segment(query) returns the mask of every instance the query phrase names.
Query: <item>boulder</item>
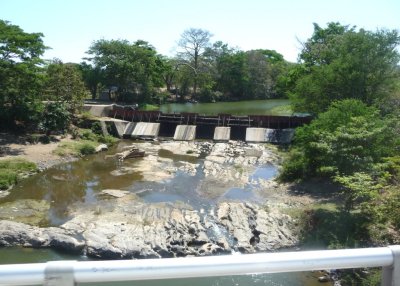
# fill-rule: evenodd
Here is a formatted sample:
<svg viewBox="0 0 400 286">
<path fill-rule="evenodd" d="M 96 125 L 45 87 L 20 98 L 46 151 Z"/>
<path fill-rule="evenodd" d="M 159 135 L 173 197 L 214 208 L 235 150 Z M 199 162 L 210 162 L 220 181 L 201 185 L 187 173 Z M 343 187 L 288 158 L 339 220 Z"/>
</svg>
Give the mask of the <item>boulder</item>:
<svg viewBox="0 0 400 286">
<path fill-rule="evenodd" d="M 98 152 L 106 151 L 108 150 L 108 146 L 105 144 L 102 144 L 98 145 L 95 149 L 95 153 L 100 153 Z"/>
</svg>

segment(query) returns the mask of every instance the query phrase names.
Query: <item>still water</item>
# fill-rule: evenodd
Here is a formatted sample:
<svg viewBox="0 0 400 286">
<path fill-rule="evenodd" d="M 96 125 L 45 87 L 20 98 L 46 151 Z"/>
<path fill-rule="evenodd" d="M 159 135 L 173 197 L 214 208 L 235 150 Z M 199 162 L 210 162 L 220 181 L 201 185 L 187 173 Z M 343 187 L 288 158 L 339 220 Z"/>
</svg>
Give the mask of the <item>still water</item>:
<svg viewBox="0 0 400 286">
<path fill-rule="evenodd" d="M 172 159 L 177 166 L 183 161 L 200 164 L 195 176 L 190 176 L 183 172 L 178 171 L 173 178 L 162 182 L 154 182 L 144 181 L 140 171 L 130 172 L 115 177 L 109 174 L 121 168 L 116 159 L 105 159 L 105 153 L 85 157 L 81 160 L 56 166 L 23 181 L 14 188 L 9 196 L 0 200 L 0 204 L 30 199 L 47 201 L 50 206 L 40 222 L 41 226 L 60 225 L 69 219 L 68 214 L 69 208 L 74 205 L 89 206 L 100 203 L 106 199 L 101 191 L 105 189 L 119 189 L 134 193 L 142 200 L 146 202 L 183 202 L 190 205 L 195 209 L 208 209 L 222 200 L 241 200 L 262 202 L 264 198 L 259 196 L 257 189 L 258 180 L 273 178 L 277 173 L 277 168 L 272 165 L 258 166 L 250 176 L 249 183 L 240 187 L 230 186 L 222 187 L 217 196 L 206 196 L 200 191 L 203 187 L 204 174 L 201 170 L 204 159 L 181 155 L 176 156 L 166 150 L 159 150 L 157 155 L 161 158 Z M 85 285 L 140 285 L 144 286 L 167 285 L 218 285 L 222 286 L 235 285 L 289 285 L 294 286 L 307 285 L 311 286 L 320 285 L 316 278 L 322 274 L 315 272 L 301 273 L 267 274 L 239 276 L 205 278 L 121 283 L 98 283 Z M 89 257 L 57 252 L 49 249 L 34 249 L 13 247 L 11 248 L 0 248 L 0 264 L 28 263 L 43 262 L 54 260 L 89 260 Z M 114 154 L 122 149 L 131 142 L 122 142 L 110 150 L 107 154 Z M 124 162 L 124 167 L 135 167 L 139 159 Z"/>
<path fill-rule="evenodd" d="M 277 107 L 289 105 L 289 100 L 285 99 L 274 99 L 270 100 L 258 100 L 248 101 L 228 102 L 206 103 L 193 103 L 177 104 L 179 103 L 161 105 L 160 110 L 165 113 L 171 113 L 175 112 L 177 113 L 184 112 L 204 114 L 217 114 L 221 113 L 237 115 L 290 115 L 287 110 L 283 112 L 281 109 L 277 109 Z"/>
</svg>

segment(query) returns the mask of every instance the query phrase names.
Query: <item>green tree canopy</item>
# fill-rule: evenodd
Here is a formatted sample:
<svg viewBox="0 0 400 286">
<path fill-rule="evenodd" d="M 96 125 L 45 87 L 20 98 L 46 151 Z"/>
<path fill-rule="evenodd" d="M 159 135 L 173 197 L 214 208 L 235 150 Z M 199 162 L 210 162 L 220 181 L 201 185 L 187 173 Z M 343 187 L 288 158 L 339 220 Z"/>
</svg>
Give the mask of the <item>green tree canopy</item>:
<svg viewBox="0 0 400 286">
<path fill-rule="evenodd" d="M 37 115 L 36 108 L 40 98 L 41 82 L 40 67 L 39 65 L 43 63 L 40 57 L 44 52 L 46 48 L 42 41 L 43 34 L 39 33 L 26 33 L 21 28 L 6 21 L 0 20 L 0 115 L 2 123 L 6 126 L 13 126 L 18 122 L 34 121 Z"/>
<path fill-rule="evenodd" d="M 336 102 L 325 112 L 320 114 L 312 123 L 296 130 L 295 144 L 290 157 L 283 169 L 282 177 L 289 179 L 317 177 L 331 177 L 337 175 L 350 175 L 356 172 L 372 172 L 378 163 L 382 162 L 384 157 L 392 156 L 398 152 L 399 133 L 393 128 L 392 119 L 380 118 L 379 110 L 374 107 L 370 107 L 358 100 L 348 99 Z"/>
<path fill-rule="evenodd" d="M 118 94 L 121 100 L 138 100 L 141 102 L 145 101 L 149 102 L 154 92 L 154 87 L 158 87 L 162 85 L 163 81 L 162 76 L 163 64 L 162 57 L 158 55 L 153 47 L 145 41 L 139 40 L 132 44 L 125 40 L 100 40 L 93 43 L 87 53 L 91 56 L 89 59 L 104 75 L 103 84 L 109 87 L 114 86 L 118 88 Z"/>
<path fill-rule="evenodd" d="M 84 99 L 88 96 L 88 91 L 85 86 L 82 78 L 82 74 L 78 64 L 70 63 L 61 63 L 63 62 L 55 58 L 46 68 L 46 78 L 44 88 L 44 92 L 48 100 L 66 102 L 70 105 L 71 109 L 74 110 L 82 104 Z"/>
<path fill-rule="evenodd" d="M 329 23 L 327 28 L 323 29 L 314 23 L 314 34 L 304 45 L 303 50 L 300 55 L 300 59 L 304 64 L 306 68 L 296 83 L 291 97 L 296 111 L 305 111 L 318 113 L 326 110 L 331 102 L 348 98 L 358 99 L 369 105 L 379 102 L 387 98 L 396 88 L 395 83 L 399 80 L 398 65 L 400 55 L 396 49 L 400 42 L 400 38 L 397 31 L 380 30 L 372 32 L 361 29 L 357 31 L 354 27 L 343 26 L 338 23 Z"/>
</svg>

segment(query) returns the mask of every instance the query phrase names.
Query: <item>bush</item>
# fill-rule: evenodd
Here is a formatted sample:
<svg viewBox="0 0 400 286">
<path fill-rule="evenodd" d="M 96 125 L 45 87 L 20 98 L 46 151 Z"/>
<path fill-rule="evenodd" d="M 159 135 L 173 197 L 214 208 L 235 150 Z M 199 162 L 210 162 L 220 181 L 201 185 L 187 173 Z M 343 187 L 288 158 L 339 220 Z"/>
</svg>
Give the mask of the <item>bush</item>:
<svg viewBox="0 0 400 286">
<path fill-rule="evenodd" d="M 103 143 L 109 145 L 113 145 L 116 141 L 117 143 L 118 139 L 110 135 L 99 135 L 97 136 L 98 142 Z"/>
<path fill-rule="evenodd" d="M 94 134 L 101 135 L 103 135 L 103 131 L 102 128 L 101 123 L 100 121 L 96 121 L 92 123 L 91 130 Z"/>
<path fill-rule="evenodd" d="M 95 148 L 92 144 L 88 143 L 82 143 L 78 148 L 78 150 L 81 155 L 85 155 L 94 154 L 95 152 Z"/>
<path fill-rule="evenodd" d="M 71 115 L 66 104 L 61 102 L 49 102 L 46 106 L 42 119 L 39 125 L 39 127 L 45 131 L 48 136 L 52 131 L 60 131 L 64 132 L 68 127 L 71 119 Z"/>
<path fill-rule="evenodd" d="M 0 190 L 5 190 L 7 189 L 11 186 L 17 183 L 17 179 L 18 177 L 17 173 L 9 170 L 0 170 Z"/>
<path fill-rule="evenodd" d="M 344 100 L 339 102 L 335 102 L 327 111 L 323 113 L 309 125 L 297 129 L 295 137 L 295 148 L 300 151 L 289 157 L 289 161 L 285 163 L 286 167 L 283 168 L 282 177 L 297 179 L 308 177 L 326 177 L 330 178 L 336 175 L 350 175 L 355 172 L 371 172 L 374 168 L 376 164 L 381 162 L 385 156 L 390 156 L 394 152 L 397 138 L 399 137 L 390 126 L 388 120 L 380 117 L 377 109 L 373 107 L 369 107 L 360 101 L 356 100 Z"/>
<path fill-rule="evenodd" d="M 282 181 L 294 181 L 305 177 L 306 170 L 307 164 L 306 164 L 304 155 L 300 150 L 296 149 L 292 149 L 289 154 L 288 158 L 285 161 L 283 165 L 282 170 L 278 178 Z"/>
<path fill-rule="evenodd" d="M 96 134 L 93 133 L 92 130 L 88 129 L 81 129 L 80 135 L 79 137 L 84 140 L 97 141 L 98 138 L 97 138 Z"/>
<path fill-rule="evenodd" d="M 25 173 L 36 172 L 37 168 L 35 164 L 22 159 L 10 159 L 8 160 L 0 160 L 0 189 L 4 190 L 17 183 L 19 176 Z"/>
</svg>

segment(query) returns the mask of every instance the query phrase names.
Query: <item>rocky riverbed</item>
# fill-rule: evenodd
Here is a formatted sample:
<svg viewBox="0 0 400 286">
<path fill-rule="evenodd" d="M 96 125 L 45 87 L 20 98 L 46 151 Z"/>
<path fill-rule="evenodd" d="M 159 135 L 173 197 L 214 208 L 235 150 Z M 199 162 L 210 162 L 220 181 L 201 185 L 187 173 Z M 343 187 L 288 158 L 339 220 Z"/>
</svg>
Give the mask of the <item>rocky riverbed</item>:
<svg viewBox="0 0 400 286">
<path fill-rule="evenodd" d="M 270 211 L 255 204 L 226 202 L 219 204 L 216 209 L 206 214 L 187 208 L 178 208 L 165 204 L 148 204 L 138 203 L 124 198 L 115 200 L 114 204 L 98 209 L 81 210 L 73 219 L 58 227 L 42 228 L 21 223 L 5 220 L 0 221 L 0 246 L 50 247 L 76 253 L 85 253 L 89 256 L 106 259 L 180 257 L 193 255 L 197 256 L 236 252 L 249 253 L 260 251 L 268 251 L 295 246 L 297 240 L 293 230 L 296 224 L 290 217 L 275 210 Z"/>
<path fill-rule="evenodd" d="M 297 222 L 282 211 L 282 206 L 288 206 L 299 203 L 299 198 L 291 198 L 282 186 L 270 178 L 256 177 L 254 173 L 258 166 L 277 164 L 278 158 L 274 150 L 263 144 L 248 144 L 241 142 L 218 143 L 204 142 L 167 142 L 125 144 L 121 149 L 135 147 L 146 152 L 145 158 L 124 161 L 108 172 L 107 182 L 114 182 L 134 176 L 139 179 L 138 184 L 163 186 L 181 173 L 188 177 L 196 177 L 200 182 L 195 186 L 188 186 L 188 191 L 196 195 L 193 200 L 168 202 L 148 202 L 140 193 L 153 190 L 141 190 L 137 186 L 118 189 L 104 189 L 95 193 L 92 184 L 90 204 L 78 198 L 65 207 L 66 218 L 60 225 L 46 226 L 43 216 L 52 210 L 53 201 L 28 199 L 0 204 L 0 246 L 51 247 L 106 259 L 196 256 L 237 252 L 248 253 L 259 251 L 271 251 L 295 246 L 297 242 Z M 257 201 L 232 199 L 225 194 L 231 188 L 243 188 L 250 185 L 253 193 L 257 195 Z M 115 155 L 106 153 L 102 161 L 115 160 Z M 197 200 L 203 200 L 202 208 L 192 202 Z M 61 173 L 56 175 L 57 178 L 65 176 Z M 62 186 L 61 182 L 54 182 Z"/>
</svg>

